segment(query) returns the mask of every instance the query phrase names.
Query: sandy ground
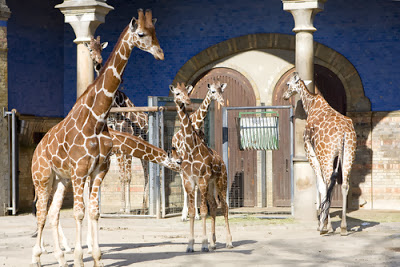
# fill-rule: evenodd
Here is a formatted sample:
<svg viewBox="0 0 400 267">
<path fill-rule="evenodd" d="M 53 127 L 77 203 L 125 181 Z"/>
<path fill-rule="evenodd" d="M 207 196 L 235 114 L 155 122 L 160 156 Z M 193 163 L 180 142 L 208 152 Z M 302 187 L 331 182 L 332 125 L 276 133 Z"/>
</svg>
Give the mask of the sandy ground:
<svg viewBox="0 0 400 267">
<path fill-rule="evenodd" d="M 201 245 L 201 223 L 196 221 L 195 228 L 196 238 L 195 253 L 185 253 L 189 227 L 189 222 L 181 222 L 179 217 L 164 219 L 134 219 L 100 218 L 100 242 L 105 266 L 267 266 L 316 266 L 322 264 L 330 266 L 400 266 L 400 211 L 356 211 L 348 214 L 348 223 L 349 235 L 344 237 L 338 234 L 339 228 L 334 234 L 322 236 L 317 232 L 315 223 L 298 222 L 291 219 L 271 219 L 264 215 L 253 215 L 235 214 L 230 216 L 230 222 L 234 248 L 230 249 L 225 248 L 225 231 L 221 217 L 219 215 L 217 226 L 217 250 L 206 253 L 199 252 Z M 31 250 L 36 239 L 29 237 L 35 229 L 35 218 L 31 215 L 0 217 L 0 266 L 28 266 L 31 260 Z M 50 228 L 46 226 L 44 235 L 46 247 L 49 253 L 41 256 L 42 266 L 58 266 L 54 256 Z M 73 248 L 75 230 L 71 210 L 62 210 L 61 221 L 70 244 Z M 333 212 L 333 225 L 336 229 L 340 223 L 339 212 Z M 86 266 L 94 266 L 91 256 L 85 253 L 84 260 Z M 73 266 L 73 254 L 66 254 L 68 265 Z M 86 223 L 84 223 L 84 239 L 86 232 Z M 86 244 L 83 249 L 86 253 Z"/>
</svg>

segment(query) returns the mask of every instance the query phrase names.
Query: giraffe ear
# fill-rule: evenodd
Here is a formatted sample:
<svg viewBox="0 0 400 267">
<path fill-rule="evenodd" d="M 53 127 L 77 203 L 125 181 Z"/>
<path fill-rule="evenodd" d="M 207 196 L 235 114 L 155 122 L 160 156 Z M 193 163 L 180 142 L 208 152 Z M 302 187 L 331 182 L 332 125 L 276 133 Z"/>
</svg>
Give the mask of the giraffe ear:
<svg viewBox="0 0 400 267">
<path fill-rule="evenodd" d="M 227 83 L 222 83 L 221 86 L 221 92 L 224 92 L 225 87 L 226 89 Z"/>
<path fill-rule="evenodd" d="M 312 81 L 310 80 L 305 80 L 303 81 L 306 86 L 310 84 Z"/>
<path fill-rule="evenodd" d="M 169 87 L 170 91 L 174 93 L 174 86 L 173 85 L 169 85 Z"/>
<path fill-rule="evenodd" d="M 193 90 L 193 86 L 191 85 L 190 85 L 186 86 L 186 87 L 188 95 L 190 95 Z"/>
<path fill-rule="evenodd" d="M 135 32 L 137 30 L 138 26 L 138 22 L 136 18 L 134 17 L 133 17 L 129 25 L 131 31 Z"/>
<path fill-rule="evenodd" d="M 103 42 L 101 45 L 102 49 L 104 49 L 108 46 L 108 42 Z"/>
<path fill-rule="evenodd" d="M 155 18 L 152 19 L 153 26 L 155 26 L 155 25 L 157 21 L 157 19 Z"/>
</svg>

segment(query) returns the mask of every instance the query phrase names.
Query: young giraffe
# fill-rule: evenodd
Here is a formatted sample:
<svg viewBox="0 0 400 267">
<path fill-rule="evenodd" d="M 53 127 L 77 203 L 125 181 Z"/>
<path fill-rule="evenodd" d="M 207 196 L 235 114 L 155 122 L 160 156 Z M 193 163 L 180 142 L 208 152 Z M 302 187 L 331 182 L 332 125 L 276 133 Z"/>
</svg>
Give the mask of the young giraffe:
<svg viewBox="0 0 400 267">
<path fill-rule="evenodd" d="M 98 36 L 95 40 L 92 36 L 89 43 L 84 43 L 87 48 L 88 48 L 90 56 L 93 62 L 94 68 L 95 71 L 97 76 L 98 76 L 102 67 L 102 65 L 103 59 L 101 54 L 103 49 L 104 49 L 108 46 L 108 42 L 105 42 L 101 43 L 100 40 L 100 36 Z"/>
<path fill-rule="evenodd" d="M 206 96 L 200 106 L 195 112 L 190 115 L 190 118 L 192 122 L 192 125 L 195 131 L 199 132 L 207 115 L 209 107 L 212 101 L 213 100 L 217 101 L 222 107 L 224 104 L 224 100 L 222 94 L 227 84 L 218 82 L 217 83 L 209 84 L 207 85 L 208 89 Z M 180 155 L 183 148 L 184 142 L 182 132 L 180 129 L 172 138 L 172 149 L 176 149 L 176 154 Z M 187 199 L 187 193 L 184 189 L 184 205 L 182 211 L 182 215 L 181 220 L 184 221 L 187 219 L 188 212 Z M 196 186 L 195 191 L 195 218 L 196 220 L 200 219 L 198 212 L 197 203 L 197 195 L 198 189 Z M 183 184 L 183 178 L 182 180 L 182 186 Z"/>
<path fill-rule="evenodd" d="M 79 98 L 65 119 L 51 129 L 43 138 L 35 149 L 32 162 L 32 177 L 37 198 L 37 215 L 38 231 L 37 240 L 33 250 L 32 265 L 40 266 L 41 249 L 40 244 L 47 213 L 47 205 L 53 181 L 56 189 L 49 211 L 49 219 L 52 226 L 55 243 L 55 254 L 60 266 L 68 266 L 59 244 L 58 226 L 59 220 L 59 212 L 62 204 L 66 186 L 72 181 L 74 196 L 74 216 L 76 223 L 76 240 L 74 256 L 74 266 L 83 266 L 83 255 L 81 243 L 81 228 L 85 208 L 83 200 L 84 183 L 88 177 L 90 181 L 89 222 L 92 228 L 92 240 L 94 266 L 104 266 L 101 262 L 101 253 L 98 241 L 98 221 L 99 215 L 98 196 L 100 185 L 109 168 L 109 156 L 112 149 L 113 143 L 106 124 L 106 120 L 123 73 L 132 50 L 136 46 L 145 51 L 152 53 L 155 58 L 163 61 L 164 55 L 156 37 L 151 11 L 147 10 L 145 15 L 142 10 L 138 10 L 138 19 L 133 18 L 129 24 L 122 33 L 112 53 L 97 78 Z"/>
<path fill-rule="evenodd" d="M 294 73 L 289 82 L 287 91 L 283 95 L 283 99 L 288 99 L 296 93 L 299 93 L 305 110 L 307 114 L 307 119 L 304 133 L 305 149 L 307 157 L 317 176 L 317 188 L 321 198 L 319 227 L 318 229 L 322 235 L 332 230 L 329 213 L 331 201 L 331 194 L 338 175 L 339 161 L 342 167 L 342 173 L 343 181 L 342 185 L 343 205 L 341 227 L 341 235 L 347 235 L 346 211 L 347 201 L 347 196 L 349 188 L 349 177 L 355 156 L 356 144 L 356 135 L 353 124 L 351 119 L 341 114 L 332 108 L 322 96 L 310 93 L 307 88 L 305 83 L 299 77 L 297 73 Z M 335 157 L 338 157 L 336 168 L 333 171 Z"/>
<path fill-rule="evenodd" d="M 209 251 L 206 230 L 207 202 L 209 206 L 212 223 L 211 231 L 212 235 L 210 249 L 216 249 L 215 222 L 217 205 L 214 193 L 217 192 L 219 198 L 222 203 L 222 207 L 225 219 L 225 223 L 227 234 L 227 238 L 226 247 L 232 248 L 232 238 L 230 232 L 228 218 L 228 206 L 226 202 L 227 182 L 227 174 L 225 165 L 220 157 L 212 149 L 208 148 L 204 141 L 194 129 L 190 118 L 186 111 L 186 106 L 191 103 L 189 95 L 193 87 L 188 85 L 188 92 L 184 85 L 178 83 L 177 87 L 170 85 L 170 89 L 174 96 L 174 101 L 177 107 L 184 142 L 179 156 L 182 158 L 180 174 L 183 180 L 184 188 L 188 194 L 189 204 L 190 234 L 187 250 L 187 252 L 193 252 L 194 240 L 194 193 L 196 185 L 198 186 L 201 196 L 200 212 L 202 220 L 203 230 L 202 251 L 205 252 Z"/>
<path fill-rule="evenodd" d="M 144 112 L 124 112 L 120 113 L 111 113 L 107 123 L 109 127 L 115 130 L 126 132 L 139 137 L 144 140 L 145 140 L 148 133 L 148 115 Z M 115 154 L 119 165 L 120 177 L 120 181 L 123 189 L 121 193 L 122 211 L 129 214 L 131 209 L 130 202 L 130 191 L 132 160 L 132 156 L 123 154 Z M 148 201 L 148 183 L 149 179 L 148 174 L 148 162 L 142 159 L 141 162 L 143 169 L 145 185 L 142 207 L 142 212 L 144 213 L 146 209 Z M 136 106 L 132 102 L 122 91 L 118 90 L 115 97 L 113 107 L 132 107 Z"/>
</svg>

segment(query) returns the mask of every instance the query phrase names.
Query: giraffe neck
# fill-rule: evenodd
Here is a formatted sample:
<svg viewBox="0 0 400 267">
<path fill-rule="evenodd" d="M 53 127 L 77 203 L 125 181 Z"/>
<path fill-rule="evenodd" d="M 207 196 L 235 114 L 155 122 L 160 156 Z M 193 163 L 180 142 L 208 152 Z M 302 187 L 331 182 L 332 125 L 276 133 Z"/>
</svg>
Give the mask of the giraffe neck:
<svg viewBox="0 0 400 267">
<path fill-rule="evenodd" d="M 194 147 L 194 140 L 195 132 L 193 129 L 192 123 L 188 114 L 187 114 L 185 106 L 183 104 L 181 105 L 176 104 L 177 108 L 177 111 L 179 118 L 181 126 L 181 130 L 183 135 L 184 141 L 184 143 L 190 147 Z"/>
<path fill-rule="evenodd" d="M 298 85 L 300 89 L 300 97 L 302 101 L 303 107 L 307 115 L 308 115 L 312 108 L 313 103 L 314 105 L 315 94 L 313 94 L 308 90 L 306 86 L 302 80 L 300 80 Z"/>
<path fill-rule="evenodd" d="M 121 82 L 121 78 L 126 66 L 135 42 L 128 25 L 123 32 L 122 32 L 118 41 L 105 64 L 100 71 L 99 75 L 78 100 L 75 106 L 85 106 L 91 110 L 92 114 L 91 118 L 97 121 L 105 122 L 105 118 L 107 117 L 117 90 Z"/>
<path fill-rule="evenodd" d="M 194 130 L 199 131 L 207 115 L 209 107 L 212 101 L 211 96 L 211 95 L 208 91 L 207 94 L 205 98 L 198 109 L 193 113 L 190 116 Z"/>
<path fill-rule="evenodd" d="M 149 161 L 158 164 L 178 172 L 181 168 L 177 162 L 172 160 L 164 150 L 153 145 L 152 145 L 136 136 L 130 134 L 109 129 L 109 132 L 112 138 L 113 144 L 113 153 L 118 154 L 130 155 L 137 158 Z"/>
</svg>

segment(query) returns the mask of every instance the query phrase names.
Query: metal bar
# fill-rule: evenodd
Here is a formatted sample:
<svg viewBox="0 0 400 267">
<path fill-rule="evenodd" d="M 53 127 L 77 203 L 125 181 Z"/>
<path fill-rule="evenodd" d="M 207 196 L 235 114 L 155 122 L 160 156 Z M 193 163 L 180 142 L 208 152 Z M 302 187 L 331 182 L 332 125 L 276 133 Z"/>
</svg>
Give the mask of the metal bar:
<svg viewBox="0 0 400 267">
<path fill-rule="evenodd" d="M 150 107 L 114 107 L 110 109 L 110 112 L 114 113 L 121 112 L 159 112 L 160 110 L 171 111 L 177 111 L 177 110 L 176 106 L 159 106 L 161 107 L 156 106 L 152 106 Z M 189 112 L 193 111 L 193 108 L 189 107 L 186 110 Z"/>
<path fill-rule="evenodd" d="M 155 203 L 156 209 L 156 215 L 157 219 L 160 219 L 161 212 L 161 208 L 160 206 L 161 202 L 160 195 L 160 166 L 156 163 L 155 166 L 156 178 L 154 187 L 155 191 L 154 194 L 156 198 L 156 205 Z M 155 124 L 156 122 L 155 129 L 156 129 L 155 136 L 155 142 L 157 147 L 160 147 L 160 120 L 159 111 L 154 114 L 156 115 L 156 119 Z M 153 104 L 158 105 L 158 102 L 156 96 Z"/>
<path fill-rule="evenodd" d="M 9 172 L 7 184 L 8 203 L 7 210 L 11 207 L 12 207 L 11 196 L 11 175 L 12 171 L 11 166 L 12 159 L 11 148 L 11 128 L 12 122 L 11 113 L 9 112 L 5 112 L 4 115 L 7 116 L 8 124 L 8 156 L 9 162 L 8 160 L 9 168 Z"/>
<path fill-rule="evenodd" d="M 290 174 L 291 184 L 291 215 L 294 216 L 294 165 L 293 161 L 294 153 L 294 141 L 293 143 L 294 135 L 294 129 L 293 125 L 294 123 L 293 108 L 291 105 L 289 110 L 290 130 L 290 162 L 291 170 Z"/>
<path fill-rule="evenodd" d="M 149 162 L 149 214 L 154 216 L 156 212 L 155 210 L 154 201 L 155 201 L 154 190 L 156 175 L 154 167 L 154 163 Z M 155 133 L 154 134 L 155 128 L 155 121 L 154 123 L 155 117 L 155 113 L 151 112 L 148 119 L 149 131 L 148 135 L 149 137 L 149 143 L 157 146 L 155 143 L 154 137 Z M 154 105 L 154 101 L 153 97 L 149 96 L 148 99 L 148 103 L 149 107 L 155 106 Z"/>
<path fill-rule="evenodd" d="M 17 184 L 17 161 L 17 146 L 16 141 L 17 143 L 16 134 L 17 136 L 16 129 L 16 113 L 14 109 L 12 111 L 12 127 L 11 125 L 12 131 L 12 135 L 11 139 L 12 143 L 12 149 L 11 147 L 12 153 L 12 215 L 16 215 L 17 211 L 17 189 L 18 191 Z"/>
<path fill-rule="evenodd" d="M 226 201 L 229 209 L 229 203 L 230 205 L 229 198 L 230 179 L 229 168 L 229 164 L 228 157 L 229 159 L 228 148 L 228 107 L 223 107 L 222 112 L 222 117 L 223 115 L 222 122 L 222 128 L 223 126 L 222 133 L 223 153 L 223 160 L 226 166 L 227 172 L 227 188 Z"/>
<path fill-rule="evenodd" d="M 154 218 L 157 216 L 153 215 L 144 215 L 126 214 L 100 214 L 100 217 L 105 218 L 133 218 L 131 217 L 138 218 Z"/>
<path fill-rule="evenodd" d="M 160 186 L 161 202 L 161 217 L 164 218 L 165 218 L 166 214 L 165 199 L 165 168 L 163 165 L 161 168 L 161 182 Z M 160 146 L 164 151 L 164 143 L 165 139 L 164 134 L 164 112 L 162 109 L 160 112 L 160 138 L 161 142 Z"/>
</svg>

